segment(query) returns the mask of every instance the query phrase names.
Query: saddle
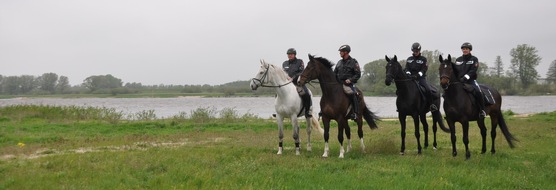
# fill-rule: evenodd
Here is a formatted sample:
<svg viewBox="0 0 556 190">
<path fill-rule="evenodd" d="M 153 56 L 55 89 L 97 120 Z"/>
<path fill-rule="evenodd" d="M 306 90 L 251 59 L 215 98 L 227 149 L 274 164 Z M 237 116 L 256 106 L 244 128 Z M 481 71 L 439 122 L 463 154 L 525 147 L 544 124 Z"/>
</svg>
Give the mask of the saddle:
<svg viewBox="0 0 556 190">
<path fill-rule="evenodd" d="M 416 82 L 418 88 L 422 98 L 424 99 L 422 100 L 426 100 L 426 89 L 423 84 Z M 438 90 L 435 86 L 428 84 L 430 89 L 431 89 L 432 98 L 434 99 L 438 99 L 440 98 L 438 92 L 437 94 Z"/>
<path fill-rule="evenodd" d="M 482 85 L 479 85 L 481 89 L 482 93 L 483 94 L 481 94 L 484 100 L 485 106 L 487 106 L 495 104 L 495 101 L 492 94 L 490 90 L 491 89 L 487 87 Z M 475 88 L 470 84 L 464 83 L 463 86 L 464 90 L 469 94 L 470 94 L 472 97 L 475 92 Z"/>
</svg>

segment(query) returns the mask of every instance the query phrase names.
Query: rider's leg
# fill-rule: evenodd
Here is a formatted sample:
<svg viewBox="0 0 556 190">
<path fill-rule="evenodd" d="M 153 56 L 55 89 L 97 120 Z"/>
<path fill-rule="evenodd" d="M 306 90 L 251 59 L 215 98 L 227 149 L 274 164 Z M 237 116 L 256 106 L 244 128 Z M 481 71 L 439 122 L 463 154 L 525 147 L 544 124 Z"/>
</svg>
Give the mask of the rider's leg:
<svg viewBox="0 0 556 190">
<path fill-rule="evenodd" d="M 301 97 L 303 106 L 305 110 L 305 117 L 312 117 L 311 111 L 312 102 L 311 95 L 310 95 L 306 86 L 303 86 L 304 93 L 303 94 Z"/>
<path fill-rule="evenodd" d="M 427 82 L 425 78 L 423 77 L 422 76 L 419 80 L 419 83 L 424 87 L 426 92 L 425 93 L 427 105 L 430 105 L 430 109 L 431 111 L 435 111 L 438 110 L 437 106 L 433 104 L 433 100 L 432 93 L 430 86 Z"/>
<path fill-rule="evenodd" d="M 473 85 L 475 89 L 475 98 L 476 98 L 479 110 L 479 116 L 482 117 L 486 117 L 485 106 L 483 95 L 479 85 L 477 81 L 473 81 Z"/>
<path fill-rule="evenodd" d="M 353 110 L 353 114 L 351 116 L 352 119 L 355 120 L 357 119 L 357 117 L 359 110 L 359 106 L 358 95 L 354 85 L 351 85 L 350 88 L 351 88 L 353 93 L 351 95 L 351 102 L 353 106 L 352 105 Z"/>
</svg>

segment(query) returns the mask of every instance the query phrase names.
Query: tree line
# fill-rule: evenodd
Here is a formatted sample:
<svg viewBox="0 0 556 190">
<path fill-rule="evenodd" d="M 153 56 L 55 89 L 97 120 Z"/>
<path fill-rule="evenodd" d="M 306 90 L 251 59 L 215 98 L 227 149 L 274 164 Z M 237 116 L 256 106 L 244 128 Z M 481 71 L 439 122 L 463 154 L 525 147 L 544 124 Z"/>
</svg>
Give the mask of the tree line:
<svg viewBox="0 0 556 190">
<path fill-rule="evenodd" d="M 24 75 L 18 76 L 0 76 L 0 94 L 7 95 L 38 95 L 61 94 L 127 94 L 153 92 L 196 93 L 218 93 L 227 96 L 233 96 L 238 94 L 267 95 L 273 94 L 274 90 L 270 88 L 261 88 L 253 93 L 249 87 L 249 80 L 243 81 L 236 81 L 220 85 L 144 85 L 137 82 L 125 83 L 120 79 L 109 74 L 105 75 L 96 75 L 88 77 L 79 85 L 71 86 L 68 77 L 58 75 L 54 73 L 45 73 L 39 76 Z M 552 94 L 556 93 L 556 60 L 552 61 L 544 79 L 540 79 L 539 73 L 535 68 L 543 59 L 538 55 L 535 47 L 526 44 L 522 44 L 510 50 L 511 62 L 507 65 L 503 63 L 500 55 L 491 65 L 480 59 L 478 74 L 478 82 L 496 88 L 504 95 L 527 95 Z M 364 91 L 365 95 L 388 96 L 395 95 L 395 87 L 384 85 L 386 60 L 380 59 L 364 64 L 361 79 L 357 86 Z M 440 63 L 438 58 L 443 52 L 423 50 L 421 55 L 427 58 L 429 66 L 427 77 L 428 82 L 439 87 L 438 67 Z M 309 84 L 313 94 L 319 95 L 321 91 L 318 84 Z M 405 60 L 400 60 L 401 65 L 405 65 Z"/>
</svg>

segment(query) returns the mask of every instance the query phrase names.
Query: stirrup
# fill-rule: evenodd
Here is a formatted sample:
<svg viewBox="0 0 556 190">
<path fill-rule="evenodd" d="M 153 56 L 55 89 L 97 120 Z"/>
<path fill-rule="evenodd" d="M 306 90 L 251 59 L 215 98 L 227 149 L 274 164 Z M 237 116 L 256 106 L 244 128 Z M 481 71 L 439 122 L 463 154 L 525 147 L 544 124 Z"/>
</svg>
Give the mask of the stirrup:
<svg viewBox="0 0 556 190">
<path fill-rule="evenodd" d="M 312 115 L 308 110 L 306 113 L 305 111 L 305 117 L 309 118 L 313 116 Z"/>
<path fill-rule="evenodd" d="M 436 105 L 435 104 L 431 104 L 430 106 L 430 110 L 433 111 L 437 111 L 438 109 Z"/>
<path fill-rule="evenodd" d="M 352 119 L 353 120 L 357 120 L 357 114 L 353 113 L 350 115 L 351 120 Z"/>
<path fill-rule="evenodd" d="M 482 118 L 485 118 L 486 116 L 486 112 L 484 110 L 480 110 L 479 116 Z"/>
</svg>

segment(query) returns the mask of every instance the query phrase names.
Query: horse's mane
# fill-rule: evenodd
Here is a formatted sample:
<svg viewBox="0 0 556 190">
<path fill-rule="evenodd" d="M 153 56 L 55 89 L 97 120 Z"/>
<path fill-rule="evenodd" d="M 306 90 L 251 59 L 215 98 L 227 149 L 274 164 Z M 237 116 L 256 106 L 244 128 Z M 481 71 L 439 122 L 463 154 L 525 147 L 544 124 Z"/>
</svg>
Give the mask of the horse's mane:
<svg viewBox="0 0 556 190">
<path fill-rule="evenodd" d="M 327 67 L 331 69 L 333 69 L 331 68 L 335 65 L 328 60 L 328 59 L 321 57 L 315 57 L 314 59 L 319 62 L 326 66 Z"/>
<path fill-rule="evenodd" d="M 267 64 L 275 70 L 278 76 L 283 79 L 287 79 L 288 78 L 288 74 L 280 67 L 273 64 L 267 62 L 263 60 L 264 63 Z"/>
</svg>

